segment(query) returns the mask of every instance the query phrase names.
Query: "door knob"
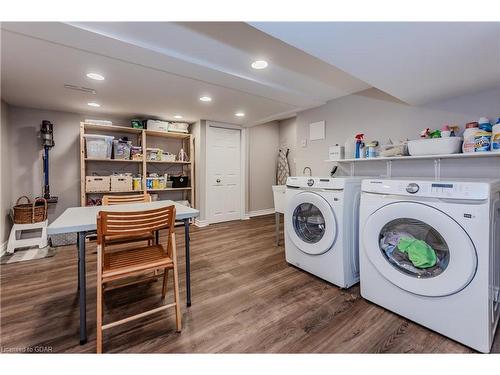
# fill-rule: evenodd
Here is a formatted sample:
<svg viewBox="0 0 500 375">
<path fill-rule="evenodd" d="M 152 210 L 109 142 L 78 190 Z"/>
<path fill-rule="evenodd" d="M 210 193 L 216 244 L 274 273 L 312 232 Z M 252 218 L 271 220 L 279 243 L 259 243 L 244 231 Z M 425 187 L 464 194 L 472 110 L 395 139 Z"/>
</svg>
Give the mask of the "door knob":
<svg viewBox="0 0 500 375">
<path fill-rule="evenodd" d="M 219 183 L 222 181 L 219 179 L 217 179 L 216 182 Z"/>
</svg>

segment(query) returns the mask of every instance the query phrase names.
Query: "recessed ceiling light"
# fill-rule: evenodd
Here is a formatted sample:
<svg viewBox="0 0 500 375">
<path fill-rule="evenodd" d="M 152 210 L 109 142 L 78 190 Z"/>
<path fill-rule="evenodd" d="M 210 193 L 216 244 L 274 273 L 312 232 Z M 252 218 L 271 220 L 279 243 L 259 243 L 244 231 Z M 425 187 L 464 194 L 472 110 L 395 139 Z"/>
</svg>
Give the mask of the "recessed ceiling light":
<svg viewBox="0 0 500 375">
<path fill-rule="evenodd" d="M 106 78 L 102 75 L 97 73 L 88 73 L 86 76 L 91 79 L 101 81 L 105 79 Z"/>
<path fill-rule="evenodd" d="M 212 98 L 208 96 L 203 96 L 199 98 L 200 101 L 207 102 L 211 102 L 212 100 Z"/>
<path fill-rule="evenodd" d="M 236 111 L 235 116 L 240 117 L 244 117 L 245 115 L 245 113 L 241 112 L 237 112 Z"/>
<path fill-rule="evenodd" d="M 88 106 L 94 107 L 98 107 L 102 106 L 98 103 L 94 102 L 88 102 L 88 104 L 87 102 Z"/>
<path fill-rule="evenodd" d="M 260 70 L 260 69 L 264 69 L 267 68 L 268 64 L 268 62 L 264 60 L 256 60 L 251 64 L 252 68 Z"/>
<path fill-rule="evenodd" d="M 184 117 L 181 115 L 174 115 L 173 117 L 176 119 L 181 119 Z"/>
</svg>

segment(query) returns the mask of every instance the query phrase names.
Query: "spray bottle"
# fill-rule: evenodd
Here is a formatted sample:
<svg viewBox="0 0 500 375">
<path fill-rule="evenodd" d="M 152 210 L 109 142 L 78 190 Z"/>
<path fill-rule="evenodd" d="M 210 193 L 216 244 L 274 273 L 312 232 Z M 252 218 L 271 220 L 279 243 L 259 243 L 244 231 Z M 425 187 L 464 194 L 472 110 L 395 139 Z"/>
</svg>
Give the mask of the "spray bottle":
<svg viewBox="0 0 500 375">
<path fill-rule="evenodd" d="M 364 133 L 360 133 L 355 135 L 356 143 L 355 154 L 355 158 L 358 159 L 361 157 L 361 149 L 362 149 L 364 145 L 363 141 L 364 137 Z"/>
</svg>

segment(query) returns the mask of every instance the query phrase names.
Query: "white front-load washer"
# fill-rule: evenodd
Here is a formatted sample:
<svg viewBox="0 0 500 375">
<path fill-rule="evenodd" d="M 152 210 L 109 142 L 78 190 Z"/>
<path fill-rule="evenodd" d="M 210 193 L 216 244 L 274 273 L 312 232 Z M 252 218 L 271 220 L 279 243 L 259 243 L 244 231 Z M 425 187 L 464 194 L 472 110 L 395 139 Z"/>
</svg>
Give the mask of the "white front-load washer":
<svg viewBox="0 0 500 375">
<path fill-rule="evenodd" d="M 348 288 L 359 281 L 358 242 L 358 215 L 361 177 L 344 177 L 330 178 L 308 177 L 288 177 L 285 198 L 285 252 L 287 262 L 323 279 L 343 288 Z"/>
<path fill-rule="evenodd" d="M 401 179 L 367 179 L 363 181 L 360 208 L 360 288 L 362 297 L 481 352 L 490 351 L 500 313 L 499 295 L 500 281 L 500 181 L 484 180 L 437 181 L 405 178 Z"/>
</svg>

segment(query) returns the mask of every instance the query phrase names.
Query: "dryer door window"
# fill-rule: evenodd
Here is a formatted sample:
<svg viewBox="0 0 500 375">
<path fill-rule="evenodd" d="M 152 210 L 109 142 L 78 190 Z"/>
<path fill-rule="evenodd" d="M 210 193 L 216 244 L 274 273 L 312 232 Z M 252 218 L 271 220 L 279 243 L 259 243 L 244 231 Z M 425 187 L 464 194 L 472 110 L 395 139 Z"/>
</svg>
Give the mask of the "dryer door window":
<svg viewBox="0 0 500 375">
<path fill-rule="evenodd" d="M 474 277 L 477 266 L 477 256 L 475 248 L 470 238 L 461 225 L 448 215 L 436 208 L 422 203 L 402 201 L 389 204 L 382 207 L 369 216 L 364 225 L 361 247 L 364 254 L 378 271 L 389 281 L 398 287 L 412 293 L 424 296 L 444 296 L 456 293 L 466 287 Z"/>
<path fill-rule="evenodd" d="M 294 209 L 292 220 L 295 232 L 299 238 L 308 243 L 311 244 L 319 242 L 323 237 L 325 233 L 325 219 L 319 208 L 311 203 L 302 203 Z"/>
<path fill-rule="evenodd" d="M 285 229 L 287 234 L 295 246 L 302 252 L 312 255 L 319 255 L 324 253 L 331 249 L 336 238 L 337 230 L 337 225 L 333 209 L 325 198 L 317 193 L 305 191 L 294 195 L 287 203 L 285 215 Z"/>
</svg>

